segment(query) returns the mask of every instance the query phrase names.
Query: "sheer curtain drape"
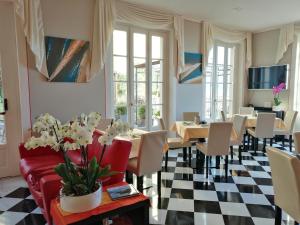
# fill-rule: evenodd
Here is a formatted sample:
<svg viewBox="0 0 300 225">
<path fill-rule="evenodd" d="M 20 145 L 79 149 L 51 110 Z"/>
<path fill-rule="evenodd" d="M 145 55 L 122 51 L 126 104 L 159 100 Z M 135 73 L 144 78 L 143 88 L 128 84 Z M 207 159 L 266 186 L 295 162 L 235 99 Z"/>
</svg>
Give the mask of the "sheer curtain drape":
<svg viewBox="0 0 300 225">
<path fill-rule="evenodd" d="M 182 16 L 170 14 L 166 14 L 166 12 L 156 10 L 152 10 L 148 8 L 139 5 L 121 1 L 116 1 L 116 21 L 126 23 L 133 25 L 149 29 L 153 29 L 170 30 L 174 32 L 172 36 L 174 39 L 174 45 L 175 47 L 173 57 L 173 61 L 176 68 L 177 79 L 179 74 L 183 71 L 184 67 L 184 20 Z"/>
<path fill-rule="evenodd" d="M 287 50 L 289 45 L 294 42 L 295 27 L 293 23 L 292 24 L 288 24 L 281 27 L 279 36 L 277 52 L 276 57 L 276 62 L 274 63 L 279 63 L 279 62 L 282 58 Z"/>
<path fill-rule="evenodd" d="M 42 15 L 41 5 L 40 0 L 15 0 L 15 10 L 21 21 L 26 39 L 29 46 L 35 57 L 35 65 L 38 71 L 46 77 L 49 78 L 46 63 L 45 47 L 44 36 L 44 29 Z"/>
<path fill-rule="evenodd" d="M 237 114 L 239 107 L 243 106 L 247 101 L 247 72 L 252 63 L 252 33 L 248 32 L 230 31 L 211 24 L 207 22 L 202 22 L 202 52 L 204 56 L 204 77 L 208 60 L 208 56 L 209 52 L 213 46 L 214 40 L 219 40 L 227 43 L 231 43 L 239 45 L 238 64 L 238 70 L 235 70 L 236 74 L 235 73 L 234 79 L 233 92 L 235 93 L 236 99 L 233 104 L 233 112 Z"/>
<path fill-rule="evenodd" d="M 90 73 L 87 77 L 89 80 L 96 76 L 101 71 L 105 64 L 106 58 L 111 40 L 116 16 L 115 5 L 115 0 L 95 0 L 94 12 L 93 23 L 92 40 L 91 57 L 91 66 Z"/>
<path fill-rule="evenodd" d="M 292 87 L 290 87 L 294 89 L 293 96 L 290 96 L 291 99 L 293 99 L 292 107 L 293 106 L 292 110 L 300 111 L 300 26 L 298 30 L 296 27 L 295 32 L 296 47 L 295 62 L 295 69 L 294 84 L 290 84 L 294 86 Z M 290 103 L 289 105 L 291 105 Z M 291 98 L 292 97 L 294 98 Z"/>
<path fill-rule="evenodd" d="M 91 57 L 91 70 L 88 80 L 89 80 L 96 76 L 104 66 L 107 55 L 108 48 L 111 41 L 112 34 L 115 21 L 125 22 L 134 25 L 152 29 L 166 29 L 174 31 L 174 38 L 176 49 L 174 57 L 174 64 L 176 68 L 176 75 L 180 74 L 183 70 L 184 66 L 184 20 L 181 16 L 169 14 L 126 2 L 111 0 L 95 0 L 93 21 Z M 41 4 L 40 0 L 16 0 L 15 5 L 16 13 L 21 19 L 27 41 L 35 57 L 36 68 L 44 75 L 49 78 L 47 70 L 45 56 L 44 29 L 42 15 Z"/>
</svg>

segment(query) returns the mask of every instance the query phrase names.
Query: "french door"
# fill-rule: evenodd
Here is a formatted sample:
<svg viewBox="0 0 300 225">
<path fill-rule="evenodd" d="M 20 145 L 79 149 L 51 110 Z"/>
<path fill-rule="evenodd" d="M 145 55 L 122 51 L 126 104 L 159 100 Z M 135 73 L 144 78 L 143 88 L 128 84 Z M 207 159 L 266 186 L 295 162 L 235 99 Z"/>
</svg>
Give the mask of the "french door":
<svg viewBox="0 0 300 225">
<path fill-rule="evenodd" d="M 0 1 L 0 30 L 4 31 L 6 32 L 0 32 L 0 106 L 0 177 L 13 176 L 19 174 L 19 170 L 18 166 L 19 160 L 18 146 L 21 141 L 22 129 L 21 125 L 20 110 L 19 86 L 17 57 L 18 57 L 16 38 L 16 29 L 14 7 L 13 1 Z M 8 104 L 6 103 L 8 98 Z"/>
<path fill-rule="evenodd" d="M 221 116 L 220 112 L 223 110 L 226 116 L 232 115 L 233 101 L 233 88 L 234 66 L 234 56 L 235 50 L 235 46 L 227 43 L 219 42 L 215 42 L 214 47 L 210 50 L 208 61 L 208 65 L 206 69 L 205 86 L 205 118 L 212 121 L 219 120 Z"/>
<path fill-rule="evenodd" d="M 121 27 L 113 31 L 113 38 L 113 107 L 114 117 L 130 123 L 132 127 L 148 130 L 155 129 L 158 125 L 157 118 L 164 116 L 165 98 L 164 90 L 165 80 L 164 78 L 166 58 L 164 53 L 165 43 L 165 34 L 163 33 L 128 27 Z"/>
</svg>

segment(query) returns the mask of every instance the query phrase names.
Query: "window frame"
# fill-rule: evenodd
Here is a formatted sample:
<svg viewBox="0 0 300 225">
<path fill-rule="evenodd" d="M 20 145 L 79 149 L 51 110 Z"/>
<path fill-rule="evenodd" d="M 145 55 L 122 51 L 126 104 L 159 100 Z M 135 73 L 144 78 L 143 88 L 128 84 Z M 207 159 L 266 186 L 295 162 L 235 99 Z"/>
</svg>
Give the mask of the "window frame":
<svg viewBox="0 0 300 225">
<path fill-rule="evenodd" d="M 153 106 L 161 106 L 162 111 L 162 115 L 159 116 L 166 119 L 168 103 L 167 102 L 167 86 L 168 78 L 167 80 L 168 66 L 168 49 L 167 45 L 168 41 L 168 31 L 146 29 L 122 23 L 118 23 L 113 30 L 119 30 L 127 32 L 127 81 L 123 81 L 127 83 L 127 120 L 134 126 L 134 112 L 133 108 L 134 98 L 134 67 L 133 44 L 133 33 L 142 33 L 146 34 L 146 82 L 146 108 L 149 108 L 146 112 L 146 125 L 144 128 L 138 127 L 138 129 L 157 130 L 159 129 L 159 123 L 154 127 L 152 122 Z M 163 71 L 162 74 L 162 82 L 152 82 L 152 36 L 158 36 L 163 38 L 162 59 L 161 57 Z M 114 59 L 113 46 L 113 36 L 112 39 L 111 50 L 109 58 L 111 59 L 109 75 L 108 83 L 110 97 L 108 97 L 109 101 L 109 114 L 113 117 L 115 116 L 114 109 L 115 109 L 114 98 L 114 84 L 115 82 L 112 74 L 114 69 L 113 64 Z M 161 104 L 152 104 L 152 84 L 154 83 L 162 84 L 162 100 Z"/>
</svg>

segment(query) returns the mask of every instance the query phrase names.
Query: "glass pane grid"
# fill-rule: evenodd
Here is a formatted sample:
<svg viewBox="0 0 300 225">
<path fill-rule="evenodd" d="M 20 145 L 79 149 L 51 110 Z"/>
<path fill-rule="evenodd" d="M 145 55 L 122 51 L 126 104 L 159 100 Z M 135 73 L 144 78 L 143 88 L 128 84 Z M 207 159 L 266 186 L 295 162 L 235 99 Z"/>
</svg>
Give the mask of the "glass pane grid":
<svg viewBox="0 0 300 225">
<path fill-rule="evenodd" d="M 113 54 L 123 56 L 127 56 L 127 33 L 126 31 L 118 30 L 114 30 L 113 35 Z"/>
</svg>

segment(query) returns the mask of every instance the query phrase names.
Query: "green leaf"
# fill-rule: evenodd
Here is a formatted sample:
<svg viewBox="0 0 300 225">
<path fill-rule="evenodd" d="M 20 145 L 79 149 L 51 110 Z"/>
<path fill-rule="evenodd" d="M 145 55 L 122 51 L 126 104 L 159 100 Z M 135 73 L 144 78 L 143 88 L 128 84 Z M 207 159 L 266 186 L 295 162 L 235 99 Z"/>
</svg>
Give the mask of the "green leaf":
<svg viewBox="0 0 300 225">
<path fill-rule="evenodd" d="M 66 183 L 70 181 L 70 180 L 66 166 L 64 163 L 61 163 L 57 165 L 54 169 L 55 172 L 61 177 L 62 177 L 63 181 Z"/>
</svg>

